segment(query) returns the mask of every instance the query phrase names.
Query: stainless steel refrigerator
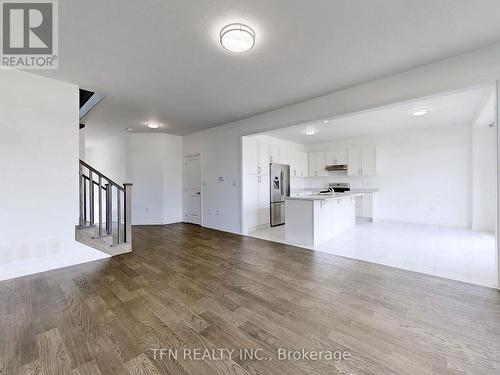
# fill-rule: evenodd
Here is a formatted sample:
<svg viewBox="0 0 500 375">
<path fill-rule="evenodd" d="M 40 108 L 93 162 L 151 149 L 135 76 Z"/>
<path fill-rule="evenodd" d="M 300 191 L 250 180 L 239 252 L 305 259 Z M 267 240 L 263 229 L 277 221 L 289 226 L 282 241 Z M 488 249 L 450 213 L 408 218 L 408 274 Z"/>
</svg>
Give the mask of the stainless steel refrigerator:
<svg viewBox="0 0 500 375">
<path fill-rule="evenodd" d="M 285 197 L 290 196 L 290 166 L 281 164 L 272 164 L 270 166 L 270 219 L 271 227 L 277 226 L 285 224 Z"/>
</svg>

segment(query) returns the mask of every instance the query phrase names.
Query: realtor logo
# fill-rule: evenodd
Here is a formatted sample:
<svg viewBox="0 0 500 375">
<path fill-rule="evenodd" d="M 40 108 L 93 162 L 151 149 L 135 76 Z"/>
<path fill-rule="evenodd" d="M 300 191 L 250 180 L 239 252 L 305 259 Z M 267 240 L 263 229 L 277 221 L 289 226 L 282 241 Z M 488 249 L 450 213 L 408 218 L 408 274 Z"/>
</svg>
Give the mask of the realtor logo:
<svg viewBox="0 0 500 375">
<path fill-rule="evenodd" d="M 0 63 L 1 67 L 11 67 L 21 69 L 57 69 L 58 62 L 57 13 L 57 0 L 33 0 L 29 1 L 11 0 L 2 0 L 1 5 L 1 48 Z"/>
</svg>

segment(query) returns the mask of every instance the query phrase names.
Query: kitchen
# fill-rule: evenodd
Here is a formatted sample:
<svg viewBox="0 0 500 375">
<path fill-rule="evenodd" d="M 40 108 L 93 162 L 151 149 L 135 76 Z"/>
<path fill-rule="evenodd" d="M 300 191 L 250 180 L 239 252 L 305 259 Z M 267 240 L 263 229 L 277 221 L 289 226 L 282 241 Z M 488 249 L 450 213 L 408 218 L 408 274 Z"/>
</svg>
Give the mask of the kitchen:
<svg viewBox="0 0 500 375">
<path fill-rule="evenodd" d="M 496 178 L 496 171 L 487 165 L 494 165 L 496 148 L 490 133 L 492 120 L 491 87 L 484 87 L 449 93 L 333 119 L 326 119 L 242 138 L 243 162 L 242 190 L 243 201 L 242 220 L 244 233 L 255 237 L 387 265 L 484 285 L 494 282 L 494 229 L 496 212 L 490 212 L 496 197 L 491 188 Z M 273 176 L 273 168 L 285 168 L 281 171 Z"/>
<path fill-rule="evenodd" d="M 375 146 L 310 153 L 302 151 L 300 145 L 264 135 L 243 138 L 243 147 L 245 158 L 244 178 L 245 196 L 254 198 L 245 201 L 247 211 L 245 226 L 249 231 L 262 227 L 274 228 L 286 224 L 286 240 L 291 243 L 310 246 L 314 246 L 348 230 L 355 226 L 356 221 L 373 221 L 373 195 L 379 190 L 368 186 L 352 188 L 349 183 L 330 183 L 320 188 L 305 188 L 305 180 L 309 178 L 326 178 L 334 172 L 340 172 L 352 177 L 376 176 L 377 172 L 377 151 Z M 329 200 L 335 201 L 335 208 L 331 214 L 325 214 L 326 206 L 330 210 Z M 322 222 L 317 216 L 315 221 L 315 214 L 322 216 Z M 330 224 L 324 224 L 327 218 Z"/>
</svg>

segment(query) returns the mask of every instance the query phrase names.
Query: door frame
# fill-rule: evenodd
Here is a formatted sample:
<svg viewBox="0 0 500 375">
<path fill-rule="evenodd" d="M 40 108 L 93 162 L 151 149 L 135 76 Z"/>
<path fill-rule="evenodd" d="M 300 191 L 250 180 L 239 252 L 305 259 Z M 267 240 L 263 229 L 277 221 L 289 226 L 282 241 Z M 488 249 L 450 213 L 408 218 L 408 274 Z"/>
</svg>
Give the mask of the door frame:
<svg viewBox="0 0 500 375">
<path fill-rule="evenodd" d="M 200 161 L 200 189 L 201 193 L 200 198 L 200 226 L 204 226 L 204 218 L 203 211 L 204 203 L 203 167 L 203 161 L 201 152 L 196 154 L 185 155 L 183 159 L 183 218 L 183 222 L 188 223 L 186 220 L 187 216 L 187 175 L 186 171 L 187 167 L 187 160 L 194 157 L 198 157 Z"/>
<path fill-rule="evenodd" d="M 500 165 L 500 133 L 498 129 L 500 124 L 500 78 L 496 80 L 495 110 L 495 128 L 497 139 L 497 162 L 495 167 L 497 174 L 497 195 L 496 199 L 497 209 L 496 215 L 497 219 L 496 228 L 495 238 L 496 254 L 497 276 L 498 282 L 497 287 L 500 291 L 500 248 L 499 244 L 500 226 L 500 173 L 499 169 Z"/>
</svg>

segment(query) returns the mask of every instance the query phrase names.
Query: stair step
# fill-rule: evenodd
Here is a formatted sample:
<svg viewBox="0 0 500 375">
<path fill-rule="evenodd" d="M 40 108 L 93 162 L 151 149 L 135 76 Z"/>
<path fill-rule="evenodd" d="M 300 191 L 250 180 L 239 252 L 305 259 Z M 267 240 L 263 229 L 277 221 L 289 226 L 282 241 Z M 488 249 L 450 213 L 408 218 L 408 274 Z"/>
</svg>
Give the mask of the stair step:
<svg viewBox="0 0 500 375">
<path fill-rule="evenodd" d="M 75 226 L 75 239 L 79 242 L 103 252 L 113 256 L 122 254 L 127 253 L 132 251 L 131 244 L 129 243 L 125 243 L 115 244 L 114 241 L 113 235 L 108 235 L 108 234 L 101 236 L 98 235 L 98 228 L 95 226 L 87 226 L 83 227 Z"/>
</svg>

